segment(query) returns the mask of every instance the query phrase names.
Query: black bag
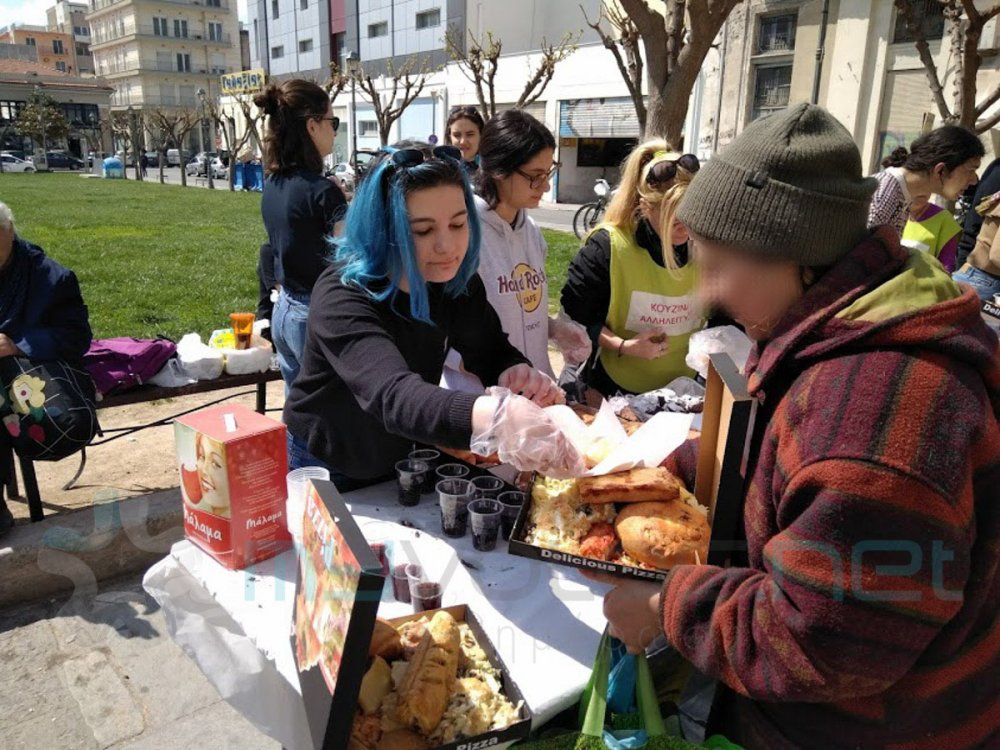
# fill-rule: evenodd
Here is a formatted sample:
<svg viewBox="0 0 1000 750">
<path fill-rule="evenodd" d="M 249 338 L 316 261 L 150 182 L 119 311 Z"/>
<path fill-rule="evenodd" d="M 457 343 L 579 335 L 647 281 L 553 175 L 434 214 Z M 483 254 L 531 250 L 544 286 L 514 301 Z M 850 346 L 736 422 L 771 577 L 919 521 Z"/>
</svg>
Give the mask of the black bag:
<svg viewBox="0 0 1000 750">
<path fill-rule="evenodd" d="M 96 412 L 94 383 L 86 371 L 62 361 L 36 362 L 22 356 L 0 357 L 0 420 L 17 455 L 28 460 L 56 461 L 83 449 L 99 430 Z"/>
</svg>

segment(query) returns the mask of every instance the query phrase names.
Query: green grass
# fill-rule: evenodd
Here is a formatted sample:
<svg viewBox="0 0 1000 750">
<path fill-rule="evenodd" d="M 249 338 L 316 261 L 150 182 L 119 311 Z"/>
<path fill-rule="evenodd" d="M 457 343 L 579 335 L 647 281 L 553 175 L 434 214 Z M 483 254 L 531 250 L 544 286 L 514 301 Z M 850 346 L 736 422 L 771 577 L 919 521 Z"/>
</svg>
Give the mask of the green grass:
<svg viewBox="0 0 1000 750">
<path fill-rule="evenodd" d="M 96 337 L 133 336 L 146 338 L 162 335 L 175 340 L 192 330 L 206 338 L 213 329 L 227 327 L 229 312 L 255 310 L 257 297 L 256 264 L 260 245 L 266 238 L 260 215 L 260 195 L 144 182 L 87 179 L 71 173 L 0 174 L 0 199 L 13 209 L 18 235 L 42 247 L 50 256 L 77 273 Z M 556 309 L 568 266 L 579 245 L 573 234 L 543 229 L 549 247 L 548 266 L 550 309 Z"/>
</svg>

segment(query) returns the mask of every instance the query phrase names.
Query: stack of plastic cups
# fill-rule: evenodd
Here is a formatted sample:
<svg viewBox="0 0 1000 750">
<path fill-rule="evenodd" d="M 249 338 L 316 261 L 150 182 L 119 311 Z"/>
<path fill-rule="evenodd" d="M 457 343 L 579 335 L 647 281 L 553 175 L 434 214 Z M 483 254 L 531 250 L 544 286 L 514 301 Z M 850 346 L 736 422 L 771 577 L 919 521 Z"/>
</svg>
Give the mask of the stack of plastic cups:
<svg viewBox="0 0 1000 750">
<path fill-rule="evenodd" d="M 292 537 L 297 549 L 302 547 L 302 541 L 306 495 L 311 480 L 329 480 L 330 476 L 329 469 L 311 466 L 296 469 L 288 473 L 286 479 L 287 494 L 286 507 L 286 521 L 288 530 Z"/>
</svg>

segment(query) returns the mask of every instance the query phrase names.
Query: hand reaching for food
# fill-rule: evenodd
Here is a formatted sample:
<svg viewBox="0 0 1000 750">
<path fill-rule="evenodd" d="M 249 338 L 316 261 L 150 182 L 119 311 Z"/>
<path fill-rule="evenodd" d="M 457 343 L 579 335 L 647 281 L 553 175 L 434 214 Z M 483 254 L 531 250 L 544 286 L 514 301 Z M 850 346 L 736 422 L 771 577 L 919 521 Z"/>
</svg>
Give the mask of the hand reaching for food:
<svg viewBox="0 0 1000 750">
<path fill-rule="evenodd" d="M 515 394 L 523 396 L 541 407 L 565 403 L 565 394 L 559 386 L 546 374 L 525 364 L 519 364 L 507 369 L 499 376 L 498 386 L 506 389 Z"/>
</svg>

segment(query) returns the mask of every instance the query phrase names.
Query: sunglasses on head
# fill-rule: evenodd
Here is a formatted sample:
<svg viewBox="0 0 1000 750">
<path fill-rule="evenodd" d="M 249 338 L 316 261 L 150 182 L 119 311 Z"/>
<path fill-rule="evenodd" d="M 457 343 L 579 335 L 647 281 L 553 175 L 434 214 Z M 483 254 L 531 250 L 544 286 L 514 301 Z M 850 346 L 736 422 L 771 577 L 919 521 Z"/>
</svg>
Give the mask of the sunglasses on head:
<svg viewBox="0 0 1000 750">
<path fill-rule="evenodd" d="M 387 149 L 395 166 L 404 168 L 413 167 L 422 164 L 430 158 L 449 159 L 460 161 L 462 157 L 459 149 L 453 146 L 443 145 L 432 148 L 432 156 L 428 158 L 424 150 L 412 148 L 391 150 Z"/>
<path fill-rule="evenodd" d="M 646 182 L 650 185 L 660 185 L 668 183 L 676 177 L 678 166 L 690 174 L 696 174 L 700 168 L 700 162 L 694 154 L 685 154 L 674 160 L 664 160 L 656 163 L 647 171 Z"/>
</svg>

